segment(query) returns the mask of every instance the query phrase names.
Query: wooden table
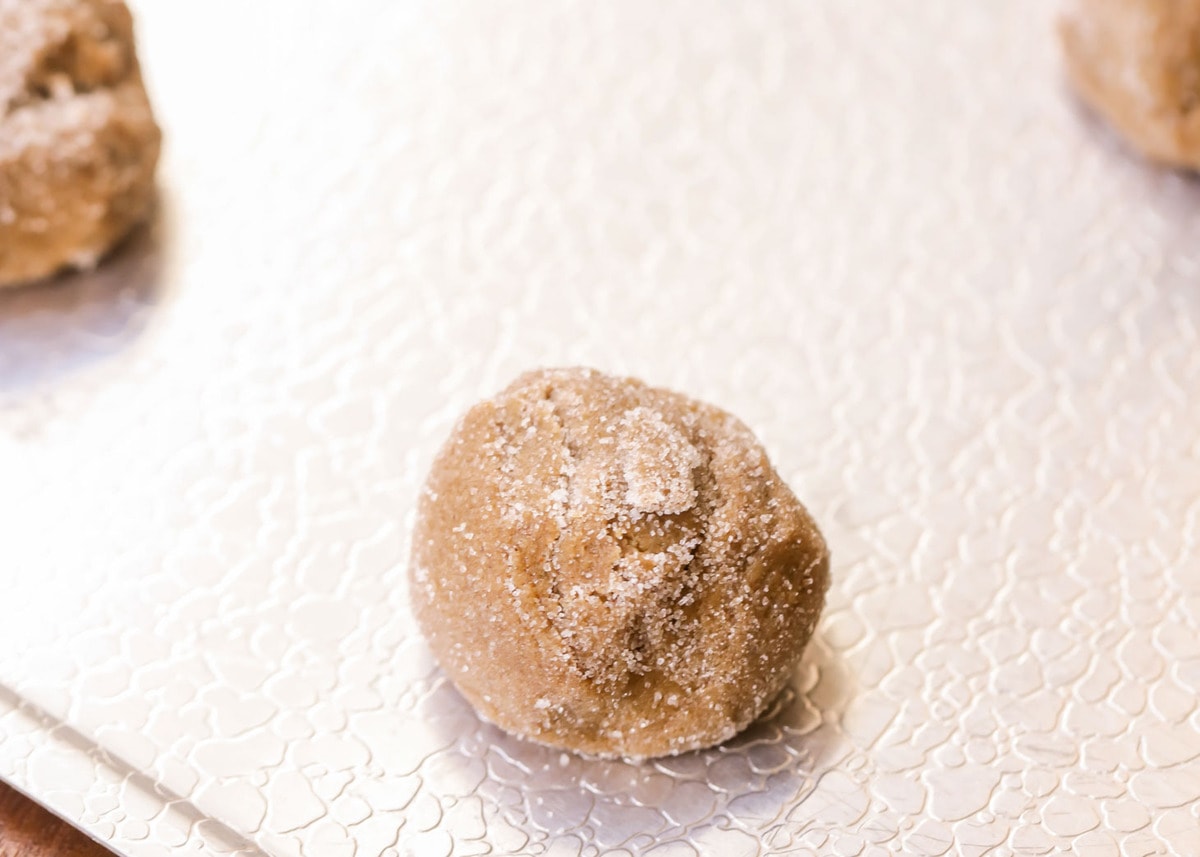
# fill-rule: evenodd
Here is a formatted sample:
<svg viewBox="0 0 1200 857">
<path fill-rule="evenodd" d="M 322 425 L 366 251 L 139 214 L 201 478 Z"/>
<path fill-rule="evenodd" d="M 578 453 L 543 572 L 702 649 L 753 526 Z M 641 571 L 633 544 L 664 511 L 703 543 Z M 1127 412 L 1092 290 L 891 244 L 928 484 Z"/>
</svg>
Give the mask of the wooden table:
<svg viewBox="0 0 1200 857">
<path fill-rule="evenodd" d="M 0 782 L 0 857 L 112 857 L 112 853 L 69 825 L 7 786 Z"/>
</svg>

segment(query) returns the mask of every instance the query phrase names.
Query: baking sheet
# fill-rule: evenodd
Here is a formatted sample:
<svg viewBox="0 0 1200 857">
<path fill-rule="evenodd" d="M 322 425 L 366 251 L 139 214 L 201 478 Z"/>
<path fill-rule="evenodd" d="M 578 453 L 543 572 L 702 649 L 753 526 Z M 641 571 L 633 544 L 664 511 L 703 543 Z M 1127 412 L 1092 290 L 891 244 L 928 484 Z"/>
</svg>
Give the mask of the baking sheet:
<svg viewBox="0 0 1200 857">
<path fill-rule="evenodd" d="M 197 8 L 147 0 L 135 5 L 147 79 L 167 136 L 157 220 L 98 273 L 0 297 L 0 496 L 6 587 L 0 602 L 0 774 L 128 856 L 187 851 L 281 855 L 685 854 L 1200 854 L 1200 559 L 1197 555 L 1200 399 L 1200 184 L 1141 164 L 1065 96 L 1052 35 L 1053 5 L 1031 0 L 571 4 L 361 1 L 344 8 L 219 1 Z M 824 528 L 835 555 L 829 607 L 789 692 L 762 722 L 724 747 L 645 765 L 585 761 L 511 739 L 480 723 L 435 669 L 409 615 L 404 570 L 413 499 L 431 457 L 460 410 L 531 366 L 580 363 L 632 374 L 717 402 L 749 421 Z"/>
</svg>

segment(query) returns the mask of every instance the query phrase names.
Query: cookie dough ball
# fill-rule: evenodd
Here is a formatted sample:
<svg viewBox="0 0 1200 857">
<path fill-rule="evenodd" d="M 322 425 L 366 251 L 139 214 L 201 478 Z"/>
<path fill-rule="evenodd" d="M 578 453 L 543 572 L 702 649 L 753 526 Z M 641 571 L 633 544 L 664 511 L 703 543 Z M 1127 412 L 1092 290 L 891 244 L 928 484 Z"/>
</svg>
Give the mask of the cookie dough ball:
<svg viewBox="0 0 1200 857">
<path fill-rule="evenodd" d="M 752 433 L 738 419 L 715 407 L 633 380 L 580 368 L 527 373 L 499 395 L 470 409 L 436 458 L 421 496 L 410 567 L 414 610 L 433 651 L 446 673 L 482 716 L 511 732 L 545 744 L 597 756 L 638 758 L 674 754 L 719 743 L 746 727 L 784 686 L 818 619 L 829 582 L 829 553 L 816 525 L 773 468 Z"/>
<path fill-rule="evenodd" d="M 0 286 L 20 284 L 50 275 L 65 267 L 90 267 L 146 215 L 152 200 L 154 172 L 160 149 L 160 135 L 144 91 L 134 50 L 131 15 L 121 0 L 0 0 Z"/>
<path fill-rule="evenodd" d="M 1081 97 L 1149 158 L 1168 165 L 1200 170 L 1200 0 L 1073 0 L 1059 27 L 1069 75 Z"/>
</svg>

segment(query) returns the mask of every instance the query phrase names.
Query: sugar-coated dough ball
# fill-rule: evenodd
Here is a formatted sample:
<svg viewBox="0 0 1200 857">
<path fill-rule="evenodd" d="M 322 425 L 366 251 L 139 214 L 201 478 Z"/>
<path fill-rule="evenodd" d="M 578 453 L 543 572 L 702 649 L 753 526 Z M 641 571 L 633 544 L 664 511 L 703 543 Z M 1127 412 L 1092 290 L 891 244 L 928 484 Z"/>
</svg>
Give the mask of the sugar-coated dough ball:
<svg viewBox="0 0 1200 857">
<path fill-rule="evenodd" d="M 781 690 L 819 619 L 829 581 L 829 554 L 815 523 L 777 474 L 753 434 L 731 414 L 676 393 L 584 368 L 528 372 L 497 396 L 470 408 L 436 457 L 420 500 L 410 568 L 414 611 L 435 655 L 451 680 L 484 717 L 509 731 L 545 744 L 598 756 L 651 757 L 719 744 L 748 725 Z"/>
<path fill-rule="evenodd" d="M 1200 0 L 1070 0 L 1060 28 L 1068 72 L 1081 97 L 1149 158 L 1173 166 L 1200 169 Z"/>
<path fill-rule="evenodd" d="M 132 20 L 122 0 L 0 0 L 0 288 L 46 277 L 65 267 L 90 267 L 148 213 L 153 193 L 153 176 L 159 153 L 160 134 L 146 97 L 134 51 Z"/>
</svg>

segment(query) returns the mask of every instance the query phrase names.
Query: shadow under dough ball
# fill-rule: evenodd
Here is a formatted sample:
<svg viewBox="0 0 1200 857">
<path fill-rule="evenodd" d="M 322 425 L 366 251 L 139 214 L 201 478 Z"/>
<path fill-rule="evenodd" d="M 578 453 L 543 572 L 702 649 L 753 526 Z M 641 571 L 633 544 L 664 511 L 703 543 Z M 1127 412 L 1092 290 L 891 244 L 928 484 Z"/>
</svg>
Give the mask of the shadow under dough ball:
<svg viewBox="0 0 1200 857">
<path fill-rule="evenodd" d="M 1070 0 L 1059 26 L 1068 74 L 1080 96 L 1148 158 L 1170 166 L 1200 169 L 1200 0 Z"/>
<path fill-rule="evenodd" d="M 639 758 L 673 754 L 721 743 L 750 724 L 783 687 L 819 619 L 829 581 L 829 551 L 815 523 L 772 467 L 758 441 L 738 419 L 715 407 L 633 380 L 580 368 L 529 372 L 497 396 L 476 405 L 462 418 L 434 462 L 419 503 L 410 570 L 415 613 L 435 655 L 451 680 L 486 720 L 534 741 L 595 756 Z"/>
<path fill-rule="evenodd" d="M 0 0 L 0 287 L 17 285 L 46 277 L 66 267 L 90 268 L 147 215 L 153 196 L 153 177 L 159 154 L 161 136 L 150 109 L 135 56 L 131 15 L 122 0 Z"/>
</svg>

